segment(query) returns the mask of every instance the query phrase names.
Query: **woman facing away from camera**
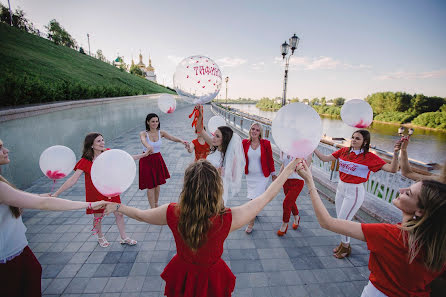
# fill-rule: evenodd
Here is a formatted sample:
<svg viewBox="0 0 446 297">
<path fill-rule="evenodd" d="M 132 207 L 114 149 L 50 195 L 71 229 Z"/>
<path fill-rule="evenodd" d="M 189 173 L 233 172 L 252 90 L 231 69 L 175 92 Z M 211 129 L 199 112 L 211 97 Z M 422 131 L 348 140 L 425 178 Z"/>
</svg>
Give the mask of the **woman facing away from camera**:
<svg viewBox="0 0 446 297">
<path fill-rule="evenodd" d="M 176 243 L 177 253 L 167 265 L 161 275 L 166 282 L 164 294 L 169 297 L 177 296 L 190 297 L 226 297 L 231 295 L 235 285 L 235 277 L 227 265 L 221 258 L 223 251 L 223 244 L 229 233 L 239 229 L 255 217 L 277 194 L 288 177 L 295 169 L 297 161 L 291 162 L 265 192 L 258 197 L 240 206 L 230 208 L 226 208 L 223 203 L 223 187 L 220 175 L 215 167 L 206 160 L 201 160 L 190 165 L 185 171 L 183 187 L 178 202 L 163 205 L 155 209 L 142 210 L 120 204 L 112 203 L 108 204 L 105 213 L 118 212 L 140 221 L 158 225 L 168 225 L 172 232 Z"/>
<path fill-rule="evenodd" d="M 396 225 L 383 223 L 369 224 L 363 224 L 348 220 L 331 217 L 321 200 L 316 189 L 311 172 L 305 162 L 301 161 L 296 169 L 307 185 L 314 210 L 321 227 L 334 232 L 366 242 L 370 251 L 369 264 L 370 275 L 369 282 L 364 289 L 361 296 L 366 297 L 405 296 L 414 296 L 427 297 L 431 294 L 429 284 L 437 277 L 441 275 L 445 276 L 446 266 L 446 185 L 437 181 L 422 181 L 414 184 L 408 188 L 400 189 L 400 195 L 391 202 L 402 211 L 402 222 Z"/>
<path fill-rule="evenodd" d="M 366 130 L 357 130 L 352 135 L 350 147 L 346 147 L 339 150 L 330 155 L 324 155 L 316 149 L 315 153 L 319 159 L 325 162 L 339 160 L 339 174 L 340 180 L 338 184 L 335 198 L 335 202 L 337 217 L 341 219 L 351 220 L 360 208 L 365 198 L 365 189 L 364 184 L 368 179 L 371 172 L 375 172 L 382 170 L 395 173 L 398 167 L 398 159 L 399 143 L 396 144 L 391 164 L 387 164 L 384 160 L 369 151 L 370 145 L 370 133 Z M 335 257 L 340 259 L 349 256 L 351 252 L 350 239 L 348 236 L 341 236 L 341 243 L 333 251 Z"/>
<path fill-rule="evenodd" d="M 65 210 L 88 209 L 97 209 L 105 205 L 104 201 L 90 203 L 86 202 L 72 201 L 58 198 L 44 197 L 15 189 L 5 178 L 0 175 L 0 279 L 1 295 L 10 297 L 27 296 L 41 296 L 41 281 L 42 267 L 28 245 L 26 234 L 26 228 L 22 220 L 22 208 L 60 211 Z M 5 165 L 10 163 L 9 156 L 9 151 L 0 139 L 0 165 Z"/>
<path fill-rule="evenodd" d="M 140 140 L 143 146 L 143 151 L 149 154 L 139 160 L 139 189 L 142 190 L 147 189 L 147 197 L 151 208 L 157 208 L 158 204 L 160 192 L 160 185 L 165 184 L 170 175 L 167 167 L 161 154 L 162 138 L 164 138 L 174 142 L 182 143 L 187 146 L 188 142 L 171 135 L 165 131 L 160 129 L 160 121 L 158 115 L 154 113 L 150 113 L 146 116 L 145 123 L 146 130 L 139 132 Z"/>
</svg>

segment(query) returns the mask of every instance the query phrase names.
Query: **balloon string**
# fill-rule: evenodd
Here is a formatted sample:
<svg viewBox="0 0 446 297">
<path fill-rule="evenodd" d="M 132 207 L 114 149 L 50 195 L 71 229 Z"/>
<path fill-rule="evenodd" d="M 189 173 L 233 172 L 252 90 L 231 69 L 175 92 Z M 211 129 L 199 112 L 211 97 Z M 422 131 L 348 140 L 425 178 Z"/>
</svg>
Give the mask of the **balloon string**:
<svg viewBox="0 0 446 297">
<path fill-rule="evenodd" d="M 53 192 L 56 181 L 54 178 L 53 182 L 52 187 L 50 191 L 51 194 Z"/>
<path fill-rule="evenodd" d="M 103 219 L 104 215 L 103 214 L 99 217 L 95 217 L 94 220 L 94 225 L 91 231 L 94 233 L 91 235 L 95 235 L 99 233 L 99 228 L 98 230 L 97 226 L 101 221 Z"/>
</svg>

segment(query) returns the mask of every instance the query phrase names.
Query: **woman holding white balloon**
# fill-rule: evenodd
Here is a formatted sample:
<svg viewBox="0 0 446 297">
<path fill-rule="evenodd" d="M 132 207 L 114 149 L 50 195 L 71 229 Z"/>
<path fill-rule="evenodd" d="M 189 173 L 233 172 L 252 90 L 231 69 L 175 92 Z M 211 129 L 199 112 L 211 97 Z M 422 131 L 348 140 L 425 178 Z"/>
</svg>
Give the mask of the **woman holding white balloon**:
<svg viewBox="0 0 446 297">
<path fill-rule="evenodd" d="M 263 132 L 261 125 L 255 122 L 251 126 L 249 132 L 249 138 L 242 141 L 245 157 L 246 164 L 245 167 L 245 171 L 247 186 L 247 199 L 253 199 L 261 195 L 266 189 L 270 174 L 273 181 L 277 178 L 275 171 L 274 160 L 273 160 L 271 144 L 268 140 L 262 138 Z M 248 234 L 252 232 L 255 221 L 255 220 L 250 221 L 245 231 Z"/>
<path fill-rule="evenodd" d="M 23 223 L 21 214 L 23 208 L 60 211 L 64 210 L 89 209 L 98 209 L 105 205 L 104 201 L 90 203 L 47 197 L 42 197 L 38 195 L 24 192 L 16 189 L 4 178 L 0 174 L 0 280 L 6 285 L 1 288 L 2 292 L 2 296 L 41 296 L 41 280 L 42 268 L 40 264 L 29 247 L 25 232 L 26 228 Z M 0 139 L 0 165 L 4 165 L 10 163 L 9 156 L 9 151 Z"/>
<path fill-rule="evenodd" d="M 147 196 L 151 208 L 157 208 L 158 204 L 160 192 L 160 185 L 165 184 L 170 175 L 167 167 L 161 154 L 162 137 L 174 142 L 183 143 L 187 148 L 188 142 L 171 135 L 165 131 L 160 129 L 160 123 L 158 115 L 154 113 L 150 113 L 146 116 L 145 125 L 147 130 L 139 132 L 140 139 L 143 146 L 143 151 L 148 155 L 139 160 L 139 189 L 142 190 L 147 189 Z"/>
<path fill-rule="evenodd" d="M 330 155 L 324 155 L 317 148 L 314 152 L 320 160 L 325 162 L 339 160 L 339 172 L 340 180 L 338 183 L 335 200 L 337 217 L 341 219 L 351 220 L 364 202 L 365 192 L 364 184 L 368 179 L 371 171 L 375 172 L 382 170 L 394 173 L 398 170 L 398 158 L 399 144 L 396 144 L 391 164 L 388 164 L 375 154 L 369 152 L 370 142 L 370 133 L 366 130 L 357 130 L 352 135 L 350 147 L 345 147 L 337 151 Z M 340 259 L 349 256 L 351 252 L 350 237 L 342 235 L 340 244 L 333 251 L 335 257 Z"/>
<path fill-rule="evenodd" d="M 85 174 L 86 202 L 108 201 L 120 203 L 120 197 L 119 195 L 109 198 L 103 195 L 97 190 L 92 181 L 91 170 L 93 163 L 98 156 L 106 150 L 103 136 L 99 133 L 88 133 L 84 140 L 83 151 L 81 160 L 78 161 L 74 169 L 75 173 L 53 194 L 51 196 L 57 196 L 74 185 L 83 173 Z M 104 214 L 102 209 L 95 210 L 87 209 L 86 214 L 93 214 L 95 218 L 93 227 L 97 234 L 98 238 L 98 242 L 101 247 L 107 247 L 111 244 L 107 240 L 102 232 L 101 225 L 101 218 Z M 121 236 L 121 244 L 135 245 L 138 242 L 128 237 L 125 231 L 125 225 L 123 215 L 116 214 L 115 216 L 118 229 Z M 147 155 L 147 153 L 132 156 L 135 161 Z"/>
<path fill-rule="evenodd" d="M 196 129 L 204 139 L 211 146 L 210 153 L 206 159 L 215 167 L 222 177 L 224 190 L 223 193 L 223 200 L 226 205 L 228 199 L 238 193 L 241 187 L 241 181 L 245 165 L 245 161 L 242 143 L 240 136 L 229 127 L 225 126 L 221 126 L 216 129 L 213 135 L 210 135 L 207 131 L 203 129 L 203 108 L 200 104 L 195 107 L 199 112 L 199 114 Z"/>
</svg>

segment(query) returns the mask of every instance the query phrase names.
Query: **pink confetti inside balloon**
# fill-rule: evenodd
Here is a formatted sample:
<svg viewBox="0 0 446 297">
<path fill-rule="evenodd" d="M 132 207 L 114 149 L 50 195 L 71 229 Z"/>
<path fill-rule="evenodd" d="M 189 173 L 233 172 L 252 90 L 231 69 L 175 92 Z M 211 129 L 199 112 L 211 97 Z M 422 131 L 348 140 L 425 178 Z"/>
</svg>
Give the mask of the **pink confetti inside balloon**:
<svg viewBox="0 0 446 297">
<path fill-rule="evenodd" d="M 176 101 L 174 97 L 172 95 L 168 94 L 161 94 L 159 98 L 158 99 L 158 106 L 161 111 L 169 114 L 174 112 L 176 108 Z"/>
<path fill-rule="evenodd" d="M 69 148 L 65 146 L 57 145 L 56 146 L 52 146 L 43 151 L 40 157 L 39 161 L 39 165 L 43 173 L 50 179 L 55 180 L 63 178 L 67 176 L 73 169 L 76 163 L 76 158 L 74 152 Z"/>
<path fill-rule="evenodd" d="M 373 120 L 373 111 L 370 105 L 366 101 L 359 99 L 353 99 L 344 103 L 341 109 L 341 117 L 344 123 L 352 127 L 361 128 L 366 128 L 370 126 Z"/>
<path fill-rule="evenodd" d="M 131 156 L 125 151 L 117 149 L 112 149 L 102 153 L 94 160 L 91 170 L 91 175 L 92 181 L 97 190 L 103 195 L 107 197 L 113 197 L 121 194 L 131 185 L 136 175 L 136 167 L 135 162 Z"/>
<path fill-rule="evenodd" d="M 216 63 L 212 59 L 202 56 L 193 56 L 184 59 L 177 66 L 173 79 L 175 89 L 182 99 L 189 103 L 196 104 L 198 103 L 203 104 L 212 101 L 218 94 L 222 85 L 222 75 L 220 70 Z"/>
<path fill-rule="evenodd" d="M 281 108 L 272 122 L 272 134 L 276 145 L 285 153 L 296 158 L 305 158 L 312 153 L 319 143 L 322 133 L 322 125 L 321 120 L 317 112 L 311 107 L 302 103 L 292 103 Z"/>
</svg>

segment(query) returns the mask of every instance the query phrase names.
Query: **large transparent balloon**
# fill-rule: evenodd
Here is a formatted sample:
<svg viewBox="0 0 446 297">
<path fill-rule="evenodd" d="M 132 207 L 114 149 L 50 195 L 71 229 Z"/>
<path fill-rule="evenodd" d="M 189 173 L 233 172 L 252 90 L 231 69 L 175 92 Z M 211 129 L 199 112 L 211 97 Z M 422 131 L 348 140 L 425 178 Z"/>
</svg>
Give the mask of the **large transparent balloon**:
<svg viewBox="0 0 446 297">
<path fill-rule="evenodd" d="M 39 165 L 42 171 L 46 176 L 54 181 L 66 177 L 73 170 L 76 163 L 76 158 L 74 152 L 69 148 L 65 146 L 58 145 L 52 146 L 44 150 L 41 155 L 39 161 Z"/>
<path fill-rule="evenodd" d="M 359 99 L 353 99 L 344 103 L 341 109 L 341 117 L 344 123 L 352 127 L 361 128 L 366 128 L 372 124 L 373 118 L 373 111 L 370 105 L 366 101 Z"/>
<path fill-rule="evenodd" d="M 210 118 L 208 122 L 208 131 L 209 133 L 214 134 L 218 127 L 222 126 L 226 126 L 226 122 L 225 119 L 219 116 L 214 116 Z"/>
<path fill-rule="evenodd" d="M 136 174 L 136 167 L 135 162 L 132 157 L 125 151 L 117 149 L 112 149 L 102 153 L 94 160 L 91 170 L 91 175 L 92 181 L 97 190 L 103 195 L 107 197 L 113 197 L 119 195 L 127 189 L 132 183 Z"/>
<path fill-rule="evenodd" d="M 304 158 L 311 154 L 318 145 L 322 134 L 322 125 L 321 120 L 317 112 L 311 107 L 302 103 L 292 103 L 281 108 L 272 122 L 272 133 L 275 143 L 281 150 L 287 154 L 297 158 Z"/>
<path fill-rule="evenodd" d="M 175 111 L 176 107 L 176 101 L 174 97 L 172 95 L 168 94 L 161 94 L 158 99 L 158 106 L 161 111 L 165 113 L 172 113 Z"/>
<path fill-rule="evenodd" d="M 177 67 L 173 79 L 174 87 L 178 94 L 187 102 L 194 104 L 203 104 L 212 101 L 220 91 L 222 83 L 222 77 L 221 72 L 217 64 L 211 59 L 207 57 L 199 55 L 200 56 L 194 56 L 188 57 L 182 60 Z"/>
</svg>

